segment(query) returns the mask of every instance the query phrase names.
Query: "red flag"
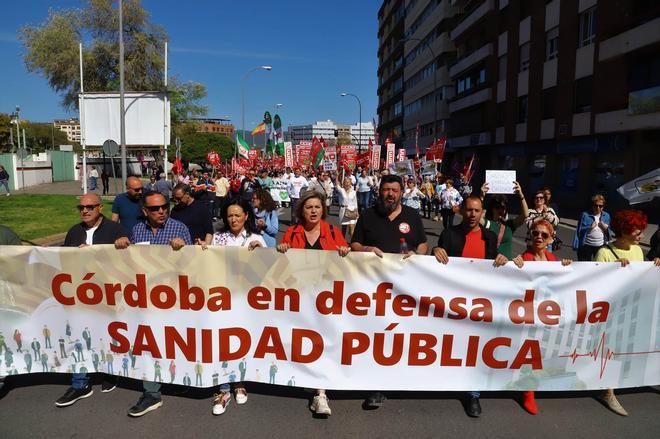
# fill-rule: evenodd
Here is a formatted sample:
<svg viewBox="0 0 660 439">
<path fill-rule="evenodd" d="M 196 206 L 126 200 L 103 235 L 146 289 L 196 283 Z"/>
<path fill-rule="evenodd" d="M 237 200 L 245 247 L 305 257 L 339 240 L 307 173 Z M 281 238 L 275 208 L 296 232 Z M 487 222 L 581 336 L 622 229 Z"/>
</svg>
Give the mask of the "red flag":
<svg viewBox="0 0 660 439">
<path fill-rule="evenodd" d="M 463 173 L 466 178 L 468 182 L 470 182 L 474 174 L 475 170 L 474 168 L 475 154 L 473 154 L 470 160 L 465 166 L 463 170 Z"/>
<path fill-rule="evenodd" d="M 176 156 L 175 159 L 172 169 L 173 174 L 181 174 L 183 169 L 183 165 L 181 161 L 179 156 Z"/>
<path fill-rule="evenodd" d="M 311 163 L 312 167 L 320 166 L 320 161 L 323 156 L 322 154 L 324 141 L 322 136 L 320 140 L 314 136 L 312 140 L 311 157 Z"/>
</svg>

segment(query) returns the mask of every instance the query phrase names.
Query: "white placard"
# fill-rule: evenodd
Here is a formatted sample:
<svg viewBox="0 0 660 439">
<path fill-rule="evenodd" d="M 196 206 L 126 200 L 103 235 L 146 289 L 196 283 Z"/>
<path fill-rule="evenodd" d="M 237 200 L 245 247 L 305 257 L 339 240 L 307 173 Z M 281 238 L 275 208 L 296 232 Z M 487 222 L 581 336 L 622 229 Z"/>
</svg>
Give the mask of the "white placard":
<svg viewBox="0 0 660 439">
<path fill-rule="evenodd" d="M 488 183 L 489 187 L 488 193 L 493 194 L 513 194 L 513 182 L 516 181 L 516 171 L 502 170 L 486 170 L 485 179 L 486 183 Z"/>
</svg>

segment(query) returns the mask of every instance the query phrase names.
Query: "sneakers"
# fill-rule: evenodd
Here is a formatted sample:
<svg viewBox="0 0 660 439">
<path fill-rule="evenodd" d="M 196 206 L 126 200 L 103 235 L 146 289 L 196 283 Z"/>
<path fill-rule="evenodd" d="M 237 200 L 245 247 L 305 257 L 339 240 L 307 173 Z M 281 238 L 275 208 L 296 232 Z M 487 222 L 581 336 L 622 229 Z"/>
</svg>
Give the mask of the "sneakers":
<svg viewBox="0 0 660 439">
<path fill-rule="evenodd" d="M 231 396 L 229 392 L 221 392 L 220 394 L 216 394 L 214 398 L 212 410 L 213 415 L 220 415 L 224 413 L 231 400 Z M 247 400 L 247 395 L 246 398 Z"/>
<path fill-rule="evenodd" d="M 101 392 L 106 393 L 113 391 L 116 387 L 117 387 L 115 382 L 111 382 L 106 380 L 103 380 L 101 387 Z"/>
<path fill-rule="evenodd" d="M 479 398 L 475 397 L 470 397 L 465 409 L 466 409 L 466 414 L 471 417 L 478 417 L 481 415 L 482 411 L 480 404 Z"/>
<path fill-rule="evenodd" d="M 139 417 L 149 412 L 157 409 L 162 406 L 162 400 L 154 398 L 150 396 L 143 394 L 135 405 L 131 407 L 128 411 L 128 415 L 132 417 Z"/>
<path fill-rule="evenodd" d="M 328 404 L 328 399 L 326 395 L 316 395 L 313 400 L 310 406 L 310 410 L 314 412 L 314 413 L 318 415 L 322 415 L 331 416 L 331 410 Z"/>
<path fill-rule="evenodd" d="M 617 399 L 613 393 L 605 393 L 597 397 L 605 406 L 615 413 L 621 416 L 628 416 L 628 412 L 624 409 Z"/>
<path fill-rule="evenodd" d="M 235 399 L 237 404 L 241 405 L 246 403 L 248 399 L 248 397 L 247 392 L 245 388 L 239 388 L 235 389 Z"/>
<path fill-rule="evenodd" d="M 386 399 L 385 395 L 381 392 L 375 392 L 371 394 L 370 394 L 365 403 L 366 408 L 373 409 L 375 409 L 381 407 Z"/>
<path fill-rule="evenodd" d="M 71 405 L 78 401 L 78 400 L 86 398 L 92 395 L 93 391 L 91 385 L 81 389 L 76 389 L 72 387 L 69 387 L 63 396 L 58 399 L 54 404 L 58 407 L 66 407 Z"/>
</svg>

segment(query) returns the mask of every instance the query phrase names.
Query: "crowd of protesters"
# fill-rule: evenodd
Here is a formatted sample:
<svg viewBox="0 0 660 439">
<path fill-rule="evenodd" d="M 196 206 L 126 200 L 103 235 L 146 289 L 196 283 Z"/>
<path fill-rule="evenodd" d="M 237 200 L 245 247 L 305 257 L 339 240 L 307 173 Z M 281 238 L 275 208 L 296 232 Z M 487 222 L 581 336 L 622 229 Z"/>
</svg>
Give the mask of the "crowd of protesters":
<svg viewBox="0 0 660 439">
<path fill-rule="evenodd" d="M 249 251 L 259 247 L 271 247 L 282 253 L 294 248 L 336 252 L 342 257 L 352 252 L 372 252 L 381 258 L 386 253 L 404 254 L 404 259 L 414 255 L 432 254 L 440 264 L 449 264 L 454 256 L 492 260 L 496 268 L 511 262 L 521 268 L 528 260 L 570 264 L 572 260 L 558 257 L 552 252 L 558 250 L 557 228 L 559 220 L 549 187 L 533 192 L 531 209 L 519 183 L 511 182 L 513 195 L 489 194 L 489 185 L 484 183 L 479 193 L 474 193 L 467 177 L 461 173 L 454 178 L 439 174 L 424 176 L 396 176 L 386 171 L 369 173 L 364 168 L 355 172 L 314 172 L 288 168 L 284 170 L 265 169 L 228 175 L 202 170 L 184 171 L 169 182 L 155 174 L 146 186 L 137 176 L 126 180 L 126 191 L 115 198 L 110 219 L 103 217 L 101 196 L 92 193 L 81 196 L 78 207 L 81 222 L 72 227 L 65 240 L 65 246 L 83 247 L 98 244 L 114 244 L 118 250 L 142 243 L 170 246 L 175 251 L 189 245 L 246 247 Z M 624 265 L 645 259 L 639 244 L 648 223 L 646 215 L 638 210 L 623 210 L 610 215 L 605 209 L 605 197 L 594 195 L 591 209 L 583 212 L 577 224 L 573 246 L 579 261 L 613 262 Z M 248 397 L 245 382 L 220 385 L 213 402 L 212 414 L 223 414 L 231 400 L 232 390 L 237 404 L 246 404 Z M 132 416 L 140 416 L 161 406 L 160 382 L 144 381 L 144 393 L 128 413 Z M 61 407 L 69 406 L 93 393 L 87 374 L 73 374 L 72 385 L 55 404 Z M 318 415 L 331 415 L 329 400 L 325 390 L 317 389 L 309 407 Z M 476 389 L 467 394 L 465 409 L 470 417 L 481 415 L 480 391 Z M 513 251 L 513 233 L 524 224 L 527 230 L 527 249 L 517 256 Z M 443 223 L 438 243 L 429 243 L 422 218 Z M 599 395 L 604 404 L 615 413 L 625 416 L 626 412 L 610 389 Z M 285 207 L 291 209 L 291 221 L 281 240 L 276 240 L 280 224 L 278 216 Z M 660 267 L 660 240 L 656 232 L 646 257 Z M 522 392 L 522 405 L 531 415 L 538 412 L 533 391 Z M 366 407 L 377 408 L 387 399 L 383 392 L 372 392 L 365 401 Z M 327 222 L 331 209 L 336 206 L 339 228 Z M 111 391 L 117 382 L 109 375 L 101 391 Z M 519 216 L 509 214 L 509 199 L 519 205 Z"/>
</svg>

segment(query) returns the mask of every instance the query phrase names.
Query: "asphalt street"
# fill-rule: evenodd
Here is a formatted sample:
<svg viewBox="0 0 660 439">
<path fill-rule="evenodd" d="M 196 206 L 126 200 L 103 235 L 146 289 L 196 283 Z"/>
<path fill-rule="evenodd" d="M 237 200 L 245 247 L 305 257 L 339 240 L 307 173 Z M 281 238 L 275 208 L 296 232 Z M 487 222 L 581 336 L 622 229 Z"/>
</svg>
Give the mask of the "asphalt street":
<svg viewBox="0 0 660 439">
<path fill-rule="evenodd" d="M 307 408 L 312 392 L 304 389 L 248 383 L 249 402 L 239 407 L 233 400 L 225 414 L 214 417 L 211 413 L 213 391 L 209 389 L 190 389 L 174 385 L 164 385 L 163 408 L 139 418 L 129 418 L 125 412 L 139 397 L 141 382 L 123 378 L 118 389 L 110 393 L 100 393 L 100 383 L 94 386 L 94 395 L 67 408 L 57 408 L 53 402 L 63 394 L 70 382 L 68 376 L 56 374 L 34 374 L 29 376 L 14 376 L 0 394 L 0 439 L 27 438 L 104 438 L 160 437 L 164 438 L 259 437 L 282 438 L 314 437 L 429 438 L 457 437 L 466 438 L 657 438 L 660 430 L 660 389 L 649 387 L 617 391 L 620 401 L 631 415 L 624 418 L 610 412 L 595 399 L 593 392 L 550 392 L 536 393 L 540 412 L 537 416 L 528 415 L 519 404 L 516 393 L 490 392 L 482 394 L 483 415 L 477 419 L 467 418 L 460 401 L 464 394 L 448 392 L 390 392 L 384 406 L 376 410 L 364 410 L 361 405 L 366 394 L 361 392 L 329 392 L 330 403 L 333 413 L 329 418 L 315 418 Z M 576 258 L 569 246 L 574 232 L 569 226 L 561 225 L 558 231 L 560 237 L 567 245 L 557 253 L 563 257 Z M 424 220 L 430 246 L 435 246 L 441 227 L 440 223 Z M 524 233 L 520 229 L 514 236 L 514 254 L 524 249 Z M 280 234 L 289 224 L 288 209 L 280 217 Z M 331 216 L 330 221 L 336 223 L 336 216 Z"/>
</svg>

